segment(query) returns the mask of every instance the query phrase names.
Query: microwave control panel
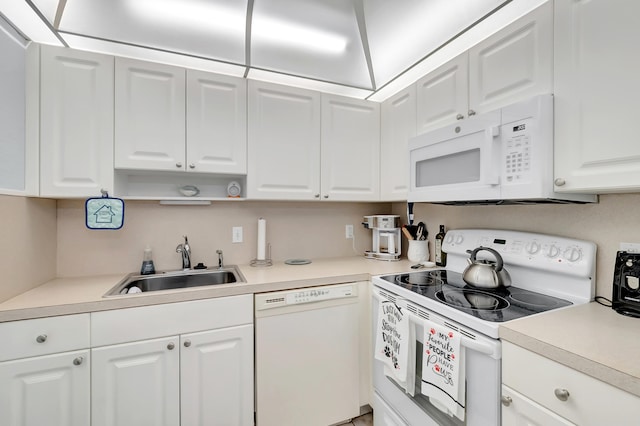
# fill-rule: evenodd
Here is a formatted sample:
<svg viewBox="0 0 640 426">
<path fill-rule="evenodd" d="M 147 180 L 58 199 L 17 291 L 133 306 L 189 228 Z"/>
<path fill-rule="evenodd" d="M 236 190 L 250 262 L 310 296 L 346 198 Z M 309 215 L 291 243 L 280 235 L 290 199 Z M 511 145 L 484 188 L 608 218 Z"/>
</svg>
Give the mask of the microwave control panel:
<svg viewBox="0 0 640 426">
<path fill-rule="evenodd" d="M 516 184 L 529 182 L 531 178 L 531 158 L 532 152 L 531 145 L 533 120 L 529 119 L 511 123 L 502 126 L 503 148 L 503 170 L 504 184 Z"/>
</svg>

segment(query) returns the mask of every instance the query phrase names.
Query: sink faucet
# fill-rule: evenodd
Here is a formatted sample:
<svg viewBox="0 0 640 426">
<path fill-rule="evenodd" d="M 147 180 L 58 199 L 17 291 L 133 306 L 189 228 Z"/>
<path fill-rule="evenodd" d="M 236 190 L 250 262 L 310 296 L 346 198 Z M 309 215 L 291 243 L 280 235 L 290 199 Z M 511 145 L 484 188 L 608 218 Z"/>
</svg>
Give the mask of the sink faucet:
<svg viewBox="0 0 640 426">
<path fill-rule="evenodd" d="M 223 267 L 223 251 L 221 250 L 216 250 L 216 252 L 218 255 L 218 264 L 219 269 L 222 269 Z"/>
<path fill-rule="evenodd" d="M 184 244 L 179 244 L 176 248 L 176 252 L 181 254 L 182 260 L 182 266 L 183 270 L 191 269 L 191 252 L 187 236 L 183 236 L 184 240 Z"/>
</svg>

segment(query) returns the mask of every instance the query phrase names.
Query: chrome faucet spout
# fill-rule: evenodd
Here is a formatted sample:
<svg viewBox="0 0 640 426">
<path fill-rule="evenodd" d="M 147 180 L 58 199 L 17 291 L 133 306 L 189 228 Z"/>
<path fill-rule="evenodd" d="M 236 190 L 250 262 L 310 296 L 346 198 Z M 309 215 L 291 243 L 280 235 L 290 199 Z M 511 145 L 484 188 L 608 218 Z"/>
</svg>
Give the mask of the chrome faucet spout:
<svg viewBox="0 0 640 426">
<path fill-rule="evenodd" d="M 182 264 L 182 269 L 185 270 L 191 269 L 191 251 L 187 236 L 183 236 L 184 240 L 184 244 L 179 244 L 176 248 L 176 252 L 181 254 Z"/>
<path fill-rule="evenodd" d="M 220 268 L 221 270 L 224 266 L 223 265 L 223 251 L 221 250 L 216 250 L 216 252 L 218 255 L 219 270 Z"/>
</svg>

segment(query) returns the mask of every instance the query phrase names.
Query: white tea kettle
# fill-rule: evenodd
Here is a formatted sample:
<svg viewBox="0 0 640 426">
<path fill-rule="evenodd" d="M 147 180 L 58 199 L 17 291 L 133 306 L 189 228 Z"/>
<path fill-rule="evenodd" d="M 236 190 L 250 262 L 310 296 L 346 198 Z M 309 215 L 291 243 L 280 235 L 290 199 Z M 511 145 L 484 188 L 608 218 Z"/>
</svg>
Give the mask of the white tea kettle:
<svg viewBox="0 0 640 426">
<path fill-rule="evenodd" d="M 469 264 L 464 271 L 462 277 L 464 282 L 472 286 L 482 288 L 490 288 L 507 287 L 511 285 L 511 278 L 509 274 L 503 267 L 503 260 L 500 254 L 494 249 L 480 246 L 470 252 Z M 479 260 L 475 257 L 479 251 L 487 251 L 495 255 L 496 261 L 484 260 Z"/>
</svg>

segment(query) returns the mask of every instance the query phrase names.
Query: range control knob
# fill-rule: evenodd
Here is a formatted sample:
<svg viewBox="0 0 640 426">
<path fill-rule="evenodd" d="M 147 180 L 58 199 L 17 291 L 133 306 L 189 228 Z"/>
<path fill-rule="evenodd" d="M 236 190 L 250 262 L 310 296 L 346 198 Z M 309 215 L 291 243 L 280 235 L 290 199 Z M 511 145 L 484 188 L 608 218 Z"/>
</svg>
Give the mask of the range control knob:
<svg viewBox="0 0 640 426">
<path fill-rule="evenodd" d="M 556 246 L 552 244 L 547 248 L 546 253 L 545 253 L 547 257 L 552 258 L 553 258 L 557 257 L 560 253 L 560 249 Z"/>
<path fill-rule="evenodd" d="M 539 252 L 541 247 L 539 243 L 535 241 L 533 241 L 531 242 L 526 244 L 525 248 L 526 252 L 533 255 Z"/>
<path fill-rule="evenodd" d="M 462 235 L 457 235 L 455 239 L 456 244 L 461 244 L 463 241 L 464 240 Z"/>
<path fill-rule="evenodd" d="M 564 251 L 563 256 L 565 259 L 571 262 L 575 262 L 580 260 L 582 256 L 581 250 L 579 248 L 575 247 L 570 247 Z"/>
<path fill-rule="evenodd" d="M 452 243 L 454 239 L 454 235 L 452 233 L 448 233 L 445 238 L 445 242 L 449 244 L 451 244 Z"/>
</svg>

